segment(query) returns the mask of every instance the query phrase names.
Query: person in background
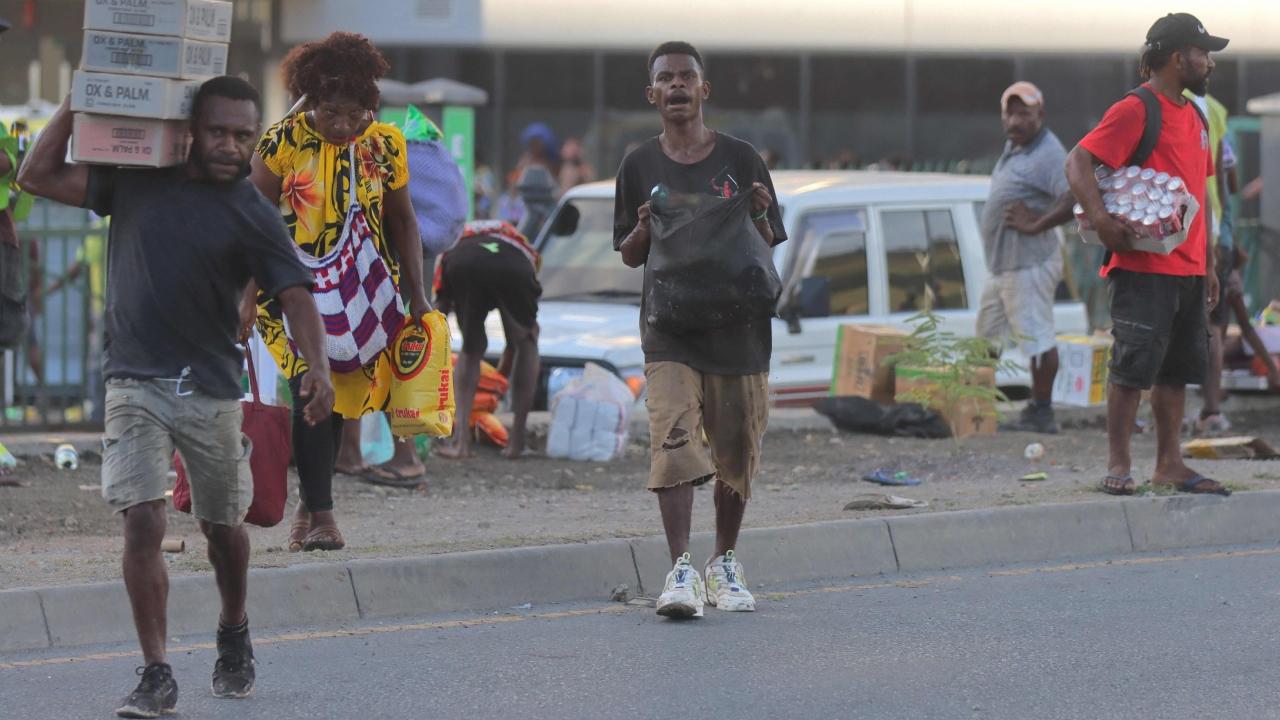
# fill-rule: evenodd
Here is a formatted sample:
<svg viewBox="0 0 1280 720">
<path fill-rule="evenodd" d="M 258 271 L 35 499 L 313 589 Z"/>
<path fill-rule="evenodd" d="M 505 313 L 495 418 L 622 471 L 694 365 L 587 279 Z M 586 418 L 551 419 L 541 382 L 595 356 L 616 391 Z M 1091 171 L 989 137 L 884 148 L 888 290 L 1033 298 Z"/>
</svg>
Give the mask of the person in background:
<svg viewBox="0 0 1280 720">
<path fill-rule="evenodd" d="M 1142 392 L 1150 387 L 1157 438 L 1156 467 L 1151 483 L 1193 493 L 1230 494 L 1230 490 L 1186 466 L 1182 458 L 1180 440 L 1187 384 L 1203 384 L 1208 362 L 1207 310 L 1218 303 L 1219 288 L 1203 212 L 1196 215 L 1189 227 L 1187 239 L 1167 255 L 1135 251 L 1136 232 L 1106 211 L 1095 174 L 1099 165 L 1115 168 L 1127 164 L 1144 133 L 1146 114 L 1141 98 L 1128 94 L 1108 110 L 1100 123 L 1067 155 L 1066 172 L 1073 194 L 1112 256 L 1102 270 L 1110 284 L 1114 339 L 1108 393 L 1108 470 L 1099 486 L 1110 495 L 1133 495 L 1138 487 L 1132 475 L 1131 441 Z M 1149 30 L 1138 67 L 1146 85 L 1156 97 L 1162 112 L 1162 131 L 1145 166 L 1184 179 L 1188 191 L 1205 207 L 1206 180 L 1213 172 L 1207 129 L 1197 109 L 1182 95 L 1186 88 L 1203 95 L 1215 65 L 1210 53 L 1221 51 L 1229 40 L 1210 35 L 1195 17 L 1181 12 L 1158 19 Z"/>
<path fill-rule="evenodd" d="M 1067 153 L 1055 134 L 1045 126 L 1045 101 L 1042 92 L 1032 83 L 1021 81 L 1010 85 L 1001 96 L 1001 117 L 1006 139 L 1004 150 L 992 173 L 989 195 L 982 212 L 981 225 L 989 274 L 977 321 L 977 334 L 1002 346 L 1016 341 L 1029 361 L 1032 378 L 1031 398 L 1018 419 L 1003 426 L 1004 430 L 1053 434 L 1059 431 L 1050 399 L 1059 364 L 1054 318 L 1055 293 L 1063 275 L 1064 261 L 1056 228 L 1071 219 L 1073 200 L 1063 168 Z"/>
<path fill-rule="evenodd" d="M 1197 105 L 1207 120 L 1210 152 L 1212 156 L 1214 170 L 1207 180 L 1205 212 L 1209 239 L 1215 254 L 1215 267 L 1222 292 L 1221 300 L 1209 313 L 1209 365 L 1202 388 L 1203 405 L 1198 415 L 1185 421 L 1193 433 L 1200 435 L 1220 434 L 1230 429 L 1230 423 L 1219 409 L 1225 393 L 1222 389 L 1223 357 L 1223 345 L 1231 314 L 1227 297 L 1232 274 L 1235 270 L 1235 256 L 1229 235 L 1224 239 L 1222 233 L 1229 196 L 1232 192 L 1223 163 L 1222 149 L 1227 131 L 1228 111 L 1222 103 L 1208 94 L 1198 95 L 1189 90 L 1184 92 L 1184 97 Z"/>
<path fill-rule="evenodd" d="M 595 173 L 592 165 L 584 160 L 584 152 L 581 142 L 576 138 L 567 138 L 561 149 L 561 166 L 558 178 L 559 190 L 563 192 L 578 185 L 594 181 Z"/>
<path fill-rule="evenodd" d="M 174 712 L 179 691 L 166 655 L 168 576 L 160 546 L 166 531 L 167 475 L 177 448 L 189 473 L 193 512 L 206 539 L 221 602 L 211 689 L 216 698 L 245 698 L 256 683 L 256 667 L 245 609 L 250 545 L 243 523 L 254 493 L 248 460 L 253 447 L 242 433 L 241 384 L 243 356 L 237 346 L 237 304 L 250 277 L 268 297 L 277 298 L 300 351 L 311 365 L 299 380 L 296 399 L 305 423 L 327 419 L 333 404 L 321 319 L 311 293 L 312 275 L 298 258 L 280 216 L 247 179 L 253 148 L 262 127 L 259 93 L 242 79 L 224 76 L 204 82 L 193 99 L 190 154 L 183 165 L 156 169 L 127 169 L 65 162 L 73 127 L 68 97 L 33 146 L 18 180 L 31 193 L 110 217 L 106 333 L 112 339 L 104 370 L 107 386 L 101 494 L 124 518 L 123 576 L 144 661 L 137 688 L 118 704 L 119 717 L 153 718 Z"/>
<path fill-rule="evenodd" d="M 421 238 L 407 187 L 406 142 L 399 128 L 373 119 L 380 98 L 376 82 L 390 67 L 367 37 L 338 31 L 323 39 L 295 47 L 281 64 L 286 86 L 296 96 L 306 98 L 304 109 L 275 123 L 262 135 L 253 162 L 252 181 L 267 198 L 279 207 L 296 245 L 311 256 L 324 257 L 340 242 L 353 190 L 363 211 L 378 251 L 399 292 L 408 297 L 411 316 L 420 317 L 431 309 L 423 283 Z M 362 460 L 359 441 L 359 417 L 377 408 L 368 407 L 376 360 L 360 370 L 332 375 L 336 393 L 335 414 L 314 426 L 302 421 L 300 404 L 294 406 L 293 444 L 299 479 L 300 501 L 294 514 L 288 538 L 290 551 L 335 550 L 346 546 L 333 511 L 332 481 L 335 470 L 372 483 L 418 485 L 424 473 L 415 453 L 401 451 L 405 466 L 369 467 Z M 295 392 L 309 364 L 294 352 L 276 304 L 259 297 L 251 283 L 240 310 L 246 337 L 253 323 Z M 359 187 L 351 189 L 348 179 L 354 162 Z"/>
<path fill-rule="evenodd" d="M 462 335 L 462 347 L 455 370 L 456 423 L 452 441 L 436 447 L 436 454 L 451 459 L 469 458 L 472 454 L 469 420 L 480 375 L 481 363 L 488 346 L 484 322 L 491 311 L 497 310 L 500 315 L 506 344 L 499 372 L 511 378 L 511 407 L 514 417 L 509 442 L 502 454 L 509 459 L 523 458 L 527 449 L 527 416 L 532 407 L 540 368 L 538 345 L 538 303 L 542 290 L 537 278 L 540 258 L 528 240 L 510 224 L 498 221 L 469 222 L 460 239 L 442 255 L 436 277 L 436 294 L 441 312 L 455 312 Z"/>
</svg>

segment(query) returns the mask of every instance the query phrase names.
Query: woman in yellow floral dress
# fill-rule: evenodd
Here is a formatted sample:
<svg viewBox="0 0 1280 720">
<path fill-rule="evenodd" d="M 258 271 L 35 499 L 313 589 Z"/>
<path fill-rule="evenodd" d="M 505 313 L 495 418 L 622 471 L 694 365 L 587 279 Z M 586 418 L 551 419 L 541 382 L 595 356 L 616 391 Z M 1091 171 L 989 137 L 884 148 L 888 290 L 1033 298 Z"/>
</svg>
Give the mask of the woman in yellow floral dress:
<svg viewBox="0 0 1280 720">
<path fill-rule="evenodd" d="M 290 52 L 281 65 L 287 87 L 296 97 L 306 97 L 302 110 L 270 126 L 260 141 L 252 167 L 251 180 L 268 199 L 277 202 L 296 244 L 311 256 L 323 257 L 340 241 L 351 193 L 349 177 L 354 147 L 358 200 L 365 213 L 377 248 L 401 294 L 406 295 L 413 318 L 430 311 L 423 282 L 421 241 L 407 188 L 406 141 L 397 127 L 373 120 L 380 100 L 376 80 L 386 73 L 389 64 L 366 37 L 338 31 L 324 39 L 299 46 Z M 336 466 L 343 472 L 365 477 L 385 470 L 364 466 L 357 442 L 343 450 L 355 457 L 338 458 L 344 419 L 355 420 L 369 410 L 374 362 L 354 373 L 334 373 L 335 407 L 331 420 L 311 427 L 300 418 L 303 404 L 295 400 L 293 430 L 294 455 L 300 479 L 300 501 L 291 524 L 289 544 L 291 550 L 339 549 L 345 544 L 333 514 L 332 479 Z M 257 287 L 249 287 L 241 313 L 245 327 L 254 322 L 298 397 L 298 382 L 307 364 L 290 346 L 278 306 L 270 302 L 258 306 Z"/>
</svg>

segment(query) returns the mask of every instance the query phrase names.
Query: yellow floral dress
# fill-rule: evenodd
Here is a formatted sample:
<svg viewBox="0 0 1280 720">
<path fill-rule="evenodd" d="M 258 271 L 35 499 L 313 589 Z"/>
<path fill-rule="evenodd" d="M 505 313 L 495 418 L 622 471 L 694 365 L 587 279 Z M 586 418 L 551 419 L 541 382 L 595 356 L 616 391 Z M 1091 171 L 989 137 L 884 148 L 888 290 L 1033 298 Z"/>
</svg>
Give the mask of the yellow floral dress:
<svg viewBox="0 0 1280 720">
<path fill-rule="evenodd" d="M 348 146 L 329 143 L 308 123 L 305 113 L 297 113 L 269 127 L 256 148 L 265 165 L 281 179 L 280 209 L 295 242 L 306 252 L 319 258 L 330 252 L 340 239 L 349 204 L 350 154 Z M 409 180 L 405 140 L 398 127 L 375 121 L 355 140 L 359 204 L 364 208 L 377 248 L 398 288 L 400 267 L 384 233 L 383 210 L 385 193 L 405 186 Z M 375 390 L 375 367 L 380 360 L 352 373 L 334 373 L 332 379 L 336 394 L 334 410 L 351 419 L 380 408 L 385 396 Z M 285 376 L 292 379 L 308 370 L 307 362 L 294 352 L 284 329 L 279 303 L 265 300 L 259 305 L 257 328 Z"/>
</svg>

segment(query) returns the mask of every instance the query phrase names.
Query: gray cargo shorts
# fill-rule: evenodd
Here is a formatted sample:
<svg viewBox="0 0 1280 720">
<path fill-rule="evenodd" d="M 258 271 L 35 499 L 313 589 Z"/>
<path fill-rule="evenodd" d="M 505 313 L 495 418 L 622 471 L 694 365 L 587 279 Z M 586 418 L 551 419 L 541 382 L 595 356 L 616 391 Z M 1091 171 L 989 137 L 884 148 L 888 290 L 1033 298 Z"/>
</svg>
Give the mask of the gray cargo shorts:
<svg viewBox="0 0 1280 720">
<path fill-rule="evenodd" d="M 241 432 L 242 416 L 240 401 L 216 399 L 197 391 L 179 395 L 179 384 L 169 380 L 110 379 L 106 384 L 102 493 L 107 502 L 118 511 L 155 500 L 164 500 L 175 448 L 181 454 L 191 490 L 193 516 L 214 524 L 233 526 L 242 524 L 254 495 L 249 462 L 252 444 Z"/>
</svg>

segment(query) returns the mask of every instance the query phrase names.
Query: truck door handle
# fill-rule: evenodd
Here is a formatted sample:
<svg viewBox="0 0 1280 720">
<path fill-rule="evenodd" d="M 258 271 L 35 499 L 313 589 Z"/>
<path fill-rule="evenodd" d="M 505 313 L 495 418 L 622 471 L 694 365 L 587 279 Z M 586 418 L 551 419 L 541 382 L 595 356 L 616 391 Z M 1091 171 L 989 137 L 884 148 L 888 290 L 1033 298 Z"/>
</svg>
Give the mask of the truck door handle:
<svg viewBox="0 0 1280 720">
<path fill-rule="evenodd" d="M 816 362 L 816 355 L 809 354 L 807 355 L 793 355 L 785 357 L 780 360 L 780 365 L 788 365 L 807 364 Z"/>
</svg>

